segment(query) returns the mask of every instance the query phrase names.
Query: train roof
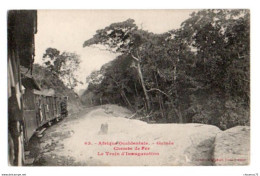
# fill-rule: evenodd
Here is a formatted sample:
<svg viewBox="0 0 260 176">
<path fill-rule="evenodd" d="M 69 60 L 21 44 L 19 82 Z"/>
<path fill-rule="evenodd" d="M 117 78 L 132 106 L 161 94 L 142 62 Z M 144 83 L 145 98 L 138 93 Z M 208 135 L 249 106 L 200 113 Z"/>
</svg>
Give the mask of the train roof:
<svg viewBox="0 0 260 176">
<path fill-rule="evenodd" d="M 35 10 L 9 10 L 8 13 L 8 50 L 9 52 L 13 50 L 19 50 L 18 54 L 20 59 L 20 65 L 21 65 L 27 68 L 31 68 L 34 61 L 34 57 L 35 53 L 34 52 L 34 34 L 37 33 L 37 11 Z"/>
<path fill-rule="evenodd" d="M 34 90 L 34 94 L 46 96 L 56 96 L 55 93 L 56 92 L 52 89 L 41 89 L 43 90 L 38 91 L 40 90 Z"/>
</svg>

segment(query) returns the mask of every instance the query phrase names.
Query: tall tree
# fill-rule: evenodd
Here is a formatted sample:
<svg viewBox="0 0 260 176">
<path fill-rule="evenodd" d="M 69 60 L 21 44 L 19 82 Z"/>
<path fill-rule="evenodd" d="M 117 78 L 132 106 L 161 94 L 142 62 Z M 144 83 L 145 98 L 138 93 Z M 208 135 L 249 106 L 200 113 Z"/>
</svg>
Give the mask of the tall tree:
<svg viewBox="0 0 260 176">
<path fill-rule="evenodd" d="M 138 74 L 146 100 L 147 108 L 149 110 L 151 109 L 150 100 L 145 84 L 141 66 L 142 55 L 141 54 L 144 50 L 145 43 L 149 41 L 149 38 L 152 34 L 142 30 L 138 29 L 138 28 L 132 19 L 129 19 L 123 22 L 115 23 L 114 23 L 107 27 L 103 29 L 96 31 L 96 34 L 90 39 L 84 42 L 83 47 L 94 45 L 99 45 L 99 44 L 103 45 L 106 49 L 112 52 L 116 52 L 128 55 L 130 55 L 134 61 L 135 62 L 136 62 L 137 67 L 136 67 Z"/>
<path fill-rule="evenodd" d="M 120 53 L 121 55 L 97 72 L 102 74 L 102 79 L 98 80 L 95 84 L 90 85 L 88 89 L 108 103 L 118 103 L 128 107 L 133 107 L 140 110 L 147 109 L 145 114 L 148 114 L 159 121 L 163 119 L 167 122 L 196 122 L 216 125 L 223 129 L 229 128 L 236 125 L 244 125 L 249 123 L 249 59 L 250 55 L 249 34 L 250 29 L 249 18 L 249 11 L 245 10 L 201 10 L 192 14 L 190 18 L 184 21 L 179 29 L 174 30 L 161 34 L 154 34 L 137 28 L 132 19 L 119 23 L 115 23 L 103 29 L 99 30 L 91 39 L 86 41 L 83 46 L 93 46 L 108 50 L 112 52 Z M 93 73 L 93 77 L 100 74 Z"/>
<path fill-rule="evenodd" d="M 47 48 L 46 51 L 43 56 L 44 65 L 52 72 L 50 73 L 57 75 L 65 84 L 68 88 L 73 89 L 79 84 L 84 84 L 75 77 L 77 77 L 76 72 L 78 70 L 80 62 L 80 56 L 75 53 L 65 52 L 62 53 L 58 50 L 54 48 Z"/>
<path fill-rule="evenodd" d="M 214 103 L 214 109 L 218 109 L 218 113 L 211 123 L 215 123 L 215 125 L 222 126 L 218 123 L 234 118 L 234 115 L 227 115 L 230 117 L 223 117 L 228 114 L 241 111 L 239 109 L 245 109 L 244 112 L 248 111 L 250 98 L 249 95 L 249 80 L 250 40 L 250 15 L 248 10 L 202 10 L 192 14 L 190 18 L 183 22 L 178 35 L 184 39 L 194 51 L 195 54 L 194 61 L 195 68 L 188 71 L 193 74 L 193 80 L 201 85 L 197 88 L 202 92 L 214 95 L 214 99 L 220 101 Z M 225 122 L 225 124 L 234 125 L 235 121 L 238 123 L 239 119 L 235 120 L 233 119 L 234 122 Z M 240 114 L 235 117 L 244 116 L 243 119 L 249 119 L 248 115 Z M 237 108 L 237 109 L 231 109 L 231 104 Z M 219 121 L 218 117 L 224 119 Z M 194 96 L 198 99 L 200 96 Z M 196 91 L 192 93 L 195 95 Z"/>
</svg>

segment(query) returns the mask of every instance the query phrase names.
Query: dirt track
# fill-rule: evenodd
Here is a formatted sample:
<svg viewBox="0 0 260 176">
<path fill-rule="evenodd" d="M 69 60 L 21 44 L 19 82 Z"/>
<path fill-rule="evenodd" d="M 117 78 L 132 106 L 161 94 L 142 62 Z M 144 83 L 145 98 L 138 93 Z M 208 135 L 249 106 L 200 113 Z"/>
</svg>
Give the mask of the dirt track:
<svg viewBox="0 0 260 176">
<path fill-rule="evenodd" d="M 94 107 L 92 108 L 88 108 L 78 113 L 71 115 L 63 120 L 55 123 L 50 127 L 45 130 L 42 138 L 38 138 L 35 136 L 32 137 L 30 141 L 30 145 L 28 147 L 29 152 L 30 150 L 29 158 L 34 158 L 34 161 L 32 165 L 37 166 L 63 166 L 80 165 L 80 163 L 75 163 L 75 159 L 74 159 L 69 156 L 60 156 L 56 154 L 56 150 L 57 151 L 64 149 L 64 145 L 60 142 L 66 138 L 70 138 L 73 132 L 73 131 L 68 128 L 70 124 L 73 124 L 78 122 L 85 114 L 98 107 Z"/>
<path fill-rule="evenodd" d="M 60 122 L 47 129 L 42 138 L 33 138 L 30 145 L 31 154 L 35 159 L 33 165 L 42 166 L 86 166 L 90 165 L 97 166 L 105 166 L 112 165 L 121 166 L 125 165 L 129 166 L 170 165 L 214 165 L 213 158 L 215 137 L 222 132 L 216 126 L 197 124 L 150 124 L 137 120 L 127 119 L 131 116 L 131 112 L 121 107 L 113 105 L 102 106 L 86 109 L 79 114 L 72 115 Z"/>
</svg>

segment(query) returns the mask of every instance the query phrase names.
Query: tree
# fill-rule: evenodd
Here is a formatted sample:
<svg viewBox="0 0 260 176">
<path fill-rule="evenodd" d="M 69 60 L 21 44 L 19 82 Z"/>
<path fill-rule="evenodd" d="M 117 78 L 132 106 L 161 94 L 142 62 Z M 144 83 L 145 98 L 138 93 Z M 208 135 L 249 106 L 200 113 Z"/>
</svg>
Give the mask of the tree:
<svg viewBox="0 0 260 176">
<path fill-rule="evenodd" d="M 155 35 L 146 31 L 140 30 L 134 23 L 134 19 L 129 19 L 123 22 L 114 23 L 107 27 L 103 29 L 96 31 L 96 34 L 90 39 L 84 42 L 83 47 L 94 45 L 102 45 L 111 52 L 116 52 L 131 56 L 133 60 L 136 64 L 136 68 L 142 87 L 146 101 L 148 111 L 151 110 L 150 100 L 143 76 L 141 64 L 142 54 L 147 46 L 152 42 L 151 38 Z"/>
<path fill-rule="evenodd" d="M 90 39 L 85 42 L 83 46 L 94 46 L 114 52 L 122 54 L 99 71 L 102 75 L 102 79 L 97 84 L 89 86 L 88 90 L 93 92 L 108 103 L 118 103 L 134 109 L 138 112 L 145 110 L 148 115 L 158 121 L 184 123 L 196 122 L 203 123 L 212 124 L 224 129 L 237 125 L 245 125 L 249 123 L 249 103 L 250 99 L 249 94 L 249 52 L 250 48 L 249 41 L 249 11 L 245 10 L 202 10 L 192 14 L 190 18 L 184 21 L 179 29 L 169 31 L 162 34 L 155 34 L 137 28 L 132 19 L 126 21 L 112 24 L 104 29 L 98 30 L 96 34 Z"/>
<path fill-rule="evenodd" d="M 196 49 L 197 57 L 196 55 L 197 63 L 203 64 L 204 73 L 207 77 L 206 85 L 210 83 L 212 87 L 216 87 L 226 92 L 230 93 L 234 92 L 233 90 L 239 90 L 248 91 L 249 81 L 245 79 L 249 77 L 249 46 L 250 48 L 249 37 L 250 26 L 249 19 L 249 10 L 203 10 L 196 13 L 193 13 L 190 18 L 182 23 L 181 34 L 190 45 Z M 237 67 L 239 63 L 240 64 L 244 65 L 245 72 L 237 72 L 237 69 L 241 69 L 241 66 Z M 239 85 L 238 89 L 232 86 L 236 85 Z M 247 83 L 246 88 L 242 86 Z M 228 75 L 224 77 L 223 75 Z"/>
<path fill-rule="evenodd" d="M 178 106 L 178 99 L 176 88 L 177 66 L 180 59 L 180 52 L 184 52 L 185 47 L 182 47 L 182 51 L 180 51 L 180 44 L 174 40 L 167 40 L 170 34 L 154 34 L 140 29 L 134 24 L 134 20 L 130 19 L 123 22 L 111 24 L 111 25 L 103 29 L 97 31 L 95 35 L 84 43 L 83 46 L 101 45 L 111 52 L 119 52 L 126 57 L 130 57 L 132 61 L 132 67 L 136 69 L 137 75 L 141 85 L 146 104 L 146 108 L 148 112 L 151 111 L 151 100 L 150 96 L 156 95 L 158 98 L 162 116 L 165 114 L 164 105 L 165 98 L 166 96 L 171 107 L 171 108 L 175 109 L 175 113 L 179 118 L 181 123 L 183 121 L 181 115 L 180 110 L 176 109 Z M 167 87 L 166 91 L 162 91 Z M 156 101 L 152 102 L 156 104 Z"/>
<path fill-rule="evenodd" d="M 68 88 L 73 89 L 79 84 L 83 84 L 83 83 L 77 80 L 76 70 L 78 70 L 80 62 L 80 56 L 75 53 L 66 52 L 60 53 L 60 51 L 54 48 L 47 48 L 46 51 L 43 56 L 44 65 L 52 72 L 50 73 L 57 75 L 66 85 Z"/>
<path fill-rule="evenodd" d="M 239 109 L 245 109 L 244 112 L 248 111 L 250 98 L 249 95 L 250 88 L 249 87 L 249 71 L 250 33 L 250 15 L 248 10 L 202 10 L 192 14 L 190 18 L 183 22 L 179 32 L 179 37 L 182 37 L 194 51 L 195 55 L 194 60 L 194 69 L 190 69 L 189 71 L 193 76 L 193 80 L 199 85 L 192 94 L 196 95 L 194 101 L 198 104 L 200 98 L 197 94 L 207 94 L 213 97 L 215 102 L 213 106 L 217 113 L 210 123 L 220 126 L 220 122 L 226 121 L 228 119 L 232 119 L 234 115 L 225 116 L 228 114 L 241 111 Z M 237 115 L 238 118 L 249 119 L 248 115 L 242 114 Z M 228 125 L 234 125 L 235 122 L 224 122 Z M 231 104 L 238 109 L 231 109 Z M 227 128 L 223 126 L 220 128 Z"/>
</svg>

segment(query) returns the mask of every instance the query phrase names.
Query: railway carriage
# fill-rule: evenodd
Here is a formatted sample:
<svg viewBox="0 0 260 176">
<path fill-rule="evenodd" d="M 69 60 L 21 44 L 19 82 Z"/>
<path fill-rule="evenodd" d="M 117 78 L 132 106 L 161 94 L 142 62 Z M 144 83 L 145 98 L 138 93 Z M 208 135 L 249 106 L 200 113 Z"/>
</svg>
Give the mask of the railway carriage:
<svg viewBox="0 0 260 176">
<path fill-rule="evenodd" d="M 36 81 L 32 78 L 22 75 L 22 84 L 23 90 L 22 94 L 23 102 L 23 114 L 25 122 L 24 124 L 25 128 L 25 141 L 27 144 L 29 140 L 36 131 L 38 129 L 47 123 L 50 125 L 53 120 L 57 120 L 57 121 L 63 117 L 63 115 L 60 109 L 61 109 L 61 101 L 59 101 L 63 98 L 55 96 L 54 92 L 50 93 L 42 91 L 41 90 Z"/>
<path fill-rule="evenodd" d="M 47 95 L 41 92 L 40 88 L 37 84 L 33 77 L 29 77 L 21 73 L 21 67 L 23 67 L 32 75 L 33 64 L 34 60 L 34 36 L 37 31 L 37 10 L 12 10 L 8 12 L 8 139 L 9 165 L 13 165 L 20 166 L 24 164 L 24 146 L 29 143 L 29 139 L 33 136 L 37 129 L 41 128 L 44 125 L 52 120 L 62 118 L 67 116 L 67 109 L 63 109 L 67 107 L 67 97 L 64 98 L 53 95 Z"/>
<path fill-rule="evenodd" d="M 32 64 L 34 60 L 34 35 L 37 30 L 37 11 L 31 11 L 21 10 L 15 11 L 11 10 L 13 11 L 8 11 L 8 132 L 9 154 L 9 165 L 23 165 L 24 157 L 24 137 L 25 139 L 24 131 L 26 122 L 24 114 L 22 91 L 21 74 L 20 70 L 20 66 L 23 66 L 29 70 L 27 71 L 32 71 Z"/>
<path fill-rule="evenodd" d="M 35 99 L 34 90 L 40 90 L 40 88 L 36 83 L 33 78 L 29 78 L 24 76 L 22 78 L 22 82 L 23 92 L 22 90 L 23 107 L 24 125 L 24 129 L 25 129 L 24 133 L 25 137 L 25 143 L 28 143 L 28 141 L 34 133 L 36 129 L 37 129 L 39 125 L 36 118 L 37 110 L 36 102 Z"/>
</svg>

